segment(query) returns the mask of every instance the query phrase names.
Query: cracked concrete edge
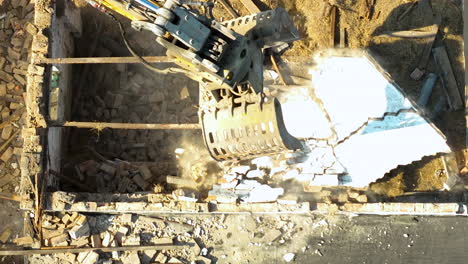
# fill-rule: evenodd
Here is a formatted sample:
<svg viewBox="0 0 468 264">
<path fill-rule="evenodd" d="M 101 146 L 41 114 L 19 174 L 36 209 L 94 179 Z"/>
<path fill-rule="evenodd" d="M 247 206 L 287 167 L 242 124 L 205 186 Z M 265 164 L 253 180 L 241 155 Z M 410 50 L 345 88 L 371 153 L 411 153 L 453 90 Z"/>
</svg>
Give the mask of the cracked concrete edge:
<svg viewBox="0 0 468 264">
<path fill-rule="evenodd" d="M 316 205 L 315 212 L 326 213 L 334 212 L 339 214 L 358 215 L 419 215 L 442 216 L 468 216 L 467 208 L 467 204 L 461 203 L 399 203 L 395 202 L 395 203 L 388 202 L 386 203 L 346 203 L 342 205 L 319 203 Z"/>
<path fill-rule="evenodd" d="M 458 203 L 454 202 L 446 203 L 408 203 L 402 202 L 366 203 L 345 203 L 340 205 L 327 203 L 315 203 L 303 202 L 295 204 L 265 203 L 248 203 L 234 204 L 236 203 L 215 204 L 208 202 L 167 201 L 168 195 L 140 194 L 138 197 L 147 201 L 131 202 L 124 201 L 130 197 L 129 195 L 121 195 L 122 200 L 109 202 L 100 201 L 96 201 L 96 198 L 102 199 L 107 197 L 105 194 L 88 194 L 90 199 L 94 197 L 95 201 L 82 201 L 76 202 L 68 200 L 80 195 L 85 198 L 83 193 L 52 192 L 46 194 L 48 201 L 45 211 L 52 212 L 70 212 L 93 213 L 119 214 L 123 213 L 144 214 L 176 214 L 180 215 L 187 214 L 249 214 L 253 213 L 264 214 L 274 213 L 279 214 L 337 214 L 360 215 L 370 214 L 375 215 L 435 215 L 458 216 L 468 216 L 467 204 L 462 202 Z M 110 194 L 106 199 L 115 199 L 116 195 Z M 154 197 L 158 197 L 163 200 L 153 200 Z"/>
<path fill-rule="evenodd" d="M 397 83 L 393 80 L 388 72 L 384 70 L 380 63 L 374 58 L 378 57 L 376 56 L 370 51 L 364 51 L 363 54 L 370 61 L 375 65 L 379 72 L 381 72 L 385 79 L 397 89 L 412 105 L 412 106 L 421 117 L 422 118 L 447 142 L 447 138 L 446 137 L 438 127 L 431 121 L 429 117 L 425 112 L 423 108 L 417 104 L 417 102 L 406 93 Z"/>
<path fill-rule="evenodd" d="M 360 56 L 366 58 L 387 81 L 389 84 L 393 85 L 400 94 L 411 103 L 412 107 L 437 133 L 447 141 L 446 137 L 433 123 L 425 112 L 423 108 L 418 105 L 414 98 L 409 97 L 407 93 L 392 79 L 388 71 L 386 71 L 378 61 L 379 56 L 371 51 L 362 49 L 330 49 L 324 50 L 316 54 L 311 60 L 316 60 L 317 57 L 329 56 L 342 57 L 353 57 Z M 319 105 L 322 99 L 314 94 L 314 99 Z M 327 121 L 332 122 L 330 118 L 327 113 Z M 384 113 L 381 118 L 384 118 L 388 113 Z M 325 108 L 321 110 L 326 112 Z M 321 109 L 324 105 L 320 105 Z M 311 65 L 312 68 L 316 66 Z M 398 114 L 401 111 L 397 111 Z"/>
<path fill-rule="evenodd" d="M 32 211 L 34 208 L 34 201 L 37 197 L 33 198 L 34 192 L 34 181 L 35 175 L 39 180 L 43 175 L 43 160 L 44 154 L 42 145 L 44 141 L 39 129 L 46 128 L 46 121 L 41 105 L 44 101 L 43 94 L 44 75 L 45 69 L 37 63 L 38 59 L 45 57 L 48 51 L 48 37 L 43 34 L 51 25 L 53 13 L 51 10 L 52 0 L 39 1 L 34 7 L 34 24 L 38 29 L 37 33 L 33 36 L 30 52 L 27 80 L 25 104 L 26 104 L 26 120 L 25 125 L 22 130 L 23 146 L 20 163 L 21 169 L 20 192 L 22 199 L 19 209 Z"/>
<path fill-rule="evenodd" d="M 397 116 L 403 113 L 410 112 L 418 114 L 442 139 L 446 143 L 448 150 L 450 147 L 447 143 L 447 138 L 433 122 L 429 118 L 429 116 L 425 113 L 424 109 L 419 106 L 415 100 L 408 96 L 398 84 L 397 85 L 388 72 L 384 70 L 380 63 L 378 63 L 377 58 L 372 52 L 367 50 L 345 49 L 336 50 L 335 48 L 330 50 L 325 50 L 316 55 L 319 57 L 325 56 L 350 57 L 355 57 L 357 56 L 366 58 L 371 64 L 373 64 L 377 71 L 381 73 L 384 79 L 390 84 L 407 100 L 411 103 L 411 108 L 402 108 L 395 112 L 386 112 L 380 117 L 369 117 L 364 123 L 340 140 L 336 142 L 329 142 L 330 140 L 326 141 L 327 145 L 331 147 L 334 155 L 336 159 L 336 147 L 337 147 L 363 130 L 370 121 L 379 121 L 383 120 L 388 116 Z M 319 106 L 320 110 L 324 113 L 332 131 L 332 137 L 337 134 L 333 125 L 333 122 L 327 112 L 320 97 L 315 94 L 315 91 L 311 91 L 311 95 L 313 99 Z M 398 164 L 398 166 L 392 169 L 389 169 L 386 173 L 401 166 L 406 166 L 414 163 L 426 157 L 434 157 L 441 154 L 446 154 L 451 152 L 438 152 L 430 155 L 424 155 L 419 158 L 403 164 Z M 449 189 L 453 187 L 455 182 L 457 182 L 458 175 L 454 174 L 448 174 L 447 180 L 445 185 L 447 185 Z"/>
<path fill-rule="evenodd" d="M 275 213 L 306 213 L 310 211 L 310 202 L 304 202 L 293 204 L 269 203 L 225 203 L 199 202 L 177 201 L 173 199 L 171 194 L 161 194 L 143 193 L 130 195 L 126 194 L 117 195 L 113 194 L 73 193 L 57 191 L 45 194 L 46 204 L 44 210 L 49 211 L 72 212 L 114 213 L 159 214 L 188 214 L 211 213 L 243 213 L 252 212 Z"/>
<path fill-rule="evenodd" d="M 342 139 L 338 141 L 334 144 L 329 146 L 334 148 L 343 143 L 352 137 L 352 136 L 357 134 L 369 124 L 369 122 L 374 121 L 384 121 L 386 117 L 391 116 L 395 116 L 395 117 L 401 114 L 402 113 L 406 113 L 410 112 L 419 114 L 415 109 L 411 108 L 406 108 L 408 109 L 399 109 L 398 111 L 394 112 L 386 112 L 380 117 L 370 117 L 362 124 L 356 129 L 350 133 Z"/>
</svg>

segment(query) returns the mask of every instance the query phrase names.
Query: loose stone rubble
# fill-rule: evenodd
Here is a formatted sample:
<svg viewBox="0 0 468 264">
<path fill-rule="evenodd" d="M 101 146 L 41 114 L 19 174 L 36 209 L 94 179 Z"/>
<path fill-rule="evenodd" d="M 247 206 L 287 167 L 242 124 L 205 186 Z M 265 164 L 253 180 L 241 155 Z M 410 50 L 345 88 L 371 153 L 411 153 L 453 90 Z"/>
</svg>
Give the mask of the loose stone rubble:
<svg viewBox="0 0 468 264">
<path fill-rule="evenodd" d="M 0 148 L 0 192 L 15 193 L 14 187 L 19 185 L 21 170 L 25 166 L 21 159 L 23 144 L 23 139 L 31 139 L 25 130 L 21 133 L 22 128 L 27 125 L 27 118 L 28 114 L 25 105 L 25 100 L 30 99 L 26 92 L 31 90 L 31 85 L 43 82 L 40 78 L 35 79 L 36 74 L 43 74 L 44 68 L 40 67 L 35 67 L 30 64 L 30 60 L 33 55 L 29 52 L 34 38 L 39 33 L 35 25 L 34 27 L 34 3 L 24 1 L 15 1 L 5 13 L 1 13 L 0 26 L 0 72 L 0 127 L 1 131 Z"/>
</svg>

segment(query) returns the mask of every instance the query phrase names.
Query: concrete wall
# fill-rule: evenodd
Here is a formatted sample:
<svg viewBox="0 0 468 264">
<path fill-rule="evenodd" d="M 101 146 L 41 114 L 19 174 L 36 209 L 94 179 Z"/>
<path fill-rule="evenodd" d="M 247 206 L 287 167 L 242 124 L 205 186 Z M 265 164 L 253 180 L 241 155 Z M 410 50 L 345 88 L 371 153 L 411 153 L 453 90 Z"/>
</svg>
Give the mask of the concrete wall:
<svg viewBox="0 0 468 264">
<path fill-rule="evenodd" d="M 79 9 L 73 6 L 72 1 L 58 1 L 55 7 L 55 12 L 52 21 L 50 41 L 50 57 L 54 58 L 73 57 L 74 49 L 74 37 L 79 37 L 81 34 L 82 23 Z M 62 123 L 70 119 L 71 102 L 72 94 L 72 73 L 73 65 L 59 64 L 61 65 L 52 65 L 51 74 L 56 68 L 59 74 L 58 85 L 49 84 L 49 119 L 51 123 Z M 50 169 L 60 173 L 61 164 L 66 140 L 66 128 L 52 127 L 48 129 L 48 149 L 50 164 Z"/>
</svg>

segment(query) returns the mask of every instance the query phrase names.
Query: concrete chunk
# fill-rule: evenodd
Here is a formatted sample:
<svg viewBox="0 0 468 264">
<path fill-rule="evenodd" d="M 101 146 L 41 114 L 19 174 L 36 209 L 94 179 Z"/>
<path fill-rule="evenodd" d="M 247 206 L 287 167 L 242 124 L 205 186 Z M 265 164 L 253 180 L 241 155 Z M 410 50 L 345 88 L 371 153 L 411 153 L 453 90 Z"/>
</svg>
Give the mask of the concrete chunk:
<svg viewBox="0 0 468 264">
<path fill-rule="evenodd" d="M 69 238 L 68 234 L 65 233 L 63 234 L 49 239 L 49 242 L 51 246 L 56 246 L 63 245 L 63 242 L 66 242 Z"/>
<path fill-rule="evenodd" d="M 148 186 L 148 182 L 145 181 L 142 176 L 141 176 L 137 174 L 133 178 L 133 182 L 142 189 L 145 190 Z"/>
<path fill-rule="evenodd" d="M 43 235 L 43 239 L 49 239 L 53 237 L 60 236 L 58 235 L 64 234 L 65 230 L 58 230 L 52 229 L 54 230 L 48 229 L 43 228 L 42 231 Z"/>
<path fill-rule="evenodd" d="M 6 163 L 10 159 L 13 154 L 13 148 L 11 147 L 9 147 L 0 157 L 1 160 Z"/>
<path fill-rule="evenodd" d="M 10 137 L 12 133 L 13 129 L 13 128 L 11 125 L 9 126 L 4 127 L 1 134 L 1 138 L 4 140 L 8 140 Z"/>
<path fill-rule="evenodd" d="M 99 234 L 95 234 L 91 236 L 91 243 L 92 247 L 96 248 L 101 247 L 102 247 L 101 239 Z"/>
<path fill-rule="evenodd" d="M 155 250 L 145 250 L 142 255 L 141 258 L 141 260 L 142 264 L 147 264 L 151 263 L 151 262 L 157 251 Z"/>
<path fill-rule="evenodd" d="M 77 258 L 78 262 L 83 263 L 83 262 L 90 252 L 82 252 L 78 254 Z"/>
<path fill-rule="evenodd" d="M 26 32 L 27 32 L 32 35 L 35 35 L 38 31 L 37 27 L 33 24 L 29 22 L 27 22 L 25 28 Z"/>
<path fill-rule="evenodd" d="M 9 57 L 14 59 L 15 60 L 20 60 L 21 58 L 21 53 L 14 50 L 14 49 L 9 47 L 7 50 L 7 52 Z"/>
<path fill-rule="evenodd" d="M 163 253 L 159 252 L 161 253 L 158 253 L 155 259 L 155 262 L 160 263 L 166 263 L 167 259 L 167 255 L 166 257 Z"/>
<path fill-rule="evenodd" d="M 76 259 L 77 259 L 77 255 L 76 254 L 68 253 L 63 253 L 55 255 L 61 260 L 71 263 L 75 263 Z"/>
<path fill-rule="evenodd" d="M 167 237 L 164 237 L 160 238 L 156 238 L 152 239 L 152 242 L 157 245 L 160 244 L 173 244 L 173 242 L 172 238 Z"/>
<path fill-rule="evenodd" d="M 167 263 L 176 264 L 181 264 L 184 263 L 179 260 L 179 259 L 172 257 L 171 257 Z"/>
<path fill-rule="evenodd" d="M 126 235 L 128 231 L 128 228 L 124 226 L 120 226 L 116 234 L 115 235 L 115 241 L 116 239 L 119 244 L 122 244 L 122 241 L 123 239 Z"/>
<path fill-rule="evenodd" d="M 132 252 L 130 253 L 124 257 L 121 258 L 122 262 L 122 264 L 139 264 L 141 263 L 137 253 L 136 252 Z"/>
<path fill-rule="evenodd" d="M 141 166 L 140 165 L 139 170 L 142 175 L 144 180 L 148 180 L 152 178 L 152 174 L 148 167 L 146 166 Z"/>
<path fill-rule="evenodd" d="M 0 57 L 0 70 L 2 70 L 4 66 L 6 61 L 5 57 Z"/>
<path fill-rule="evenodd" d="M 79 238 L 71 241 L 70 245 L 77 247 L 82 247 L 89 244 L 89 238 L 87 237 L 81 237 Z"/>
<path fill-rule="evenodd" d="M 90 230 L 89 225 L 86 221 L 84 224 L 80 225 L 76 225 L 70 230 L 69 231 L 70 236 L 74 239 L 76 239 L 82 237 L 88 237 L 90 234 Z"/>
<path fill-rule="evenodd" d="M 25 86 L 26 84 L 26 80 L 18 74 L 14 74 L 14 78 L 22 85 Z"/>
<path fill-rule="evenodd" d="M 107 163 L 102 163 L 100 167 L 98 168 L 101 170 L 105 172 L 110 175 L 114 176 L 116 171 L 116 168 L 113 166 Z"/>
<path fill-rule="evenodd" d="M 20 237 L 13 240 L 15 241 L 13 241 L 16 245 L 20 246 L 29 245 L 33 244 L 34 241 L 32 237 L 28 236 L 24 236 L 26 237 Z"/>
<path fill-rule="evenodd" d="M 10 237 L 12 232 L 11 228 L 8 228 L 6 229 L 1 233 L 0 238 L 0 242 L 4 244 L 7 242 Z"/>
<path fill-rule="evenodd" d="M 125 246 L 136 246 L 140 245 L 140 237 L 135 235 L 131 235 L 133 236 L 128 236 L 123 238 L 122 245 Z"/>
<path fill-rule="evenodd" d="M 99 258 L 99 254 L 93 251 L 92 251 L 87 254 L 87 256 L 80 262 L 83 264 L 93 264 L 97 263 L 97 262 Z"/>
<path fill-rule="evenodd" d="M 102 242 L 102 246 L 104 247 L 108 247 L 113 239 L 112 235 L 108 232 L 106 231 L 103 236 Z"/>
<path fill-rule="evenodd" d="M 177 185 L 179 187 L 191 187 L 197 184 L 196 183 L 193 179 L 192 179 L 175 176 L 166 176 L 166 182 L 169 184 Z"/>
<path fill-rule="evenodd" d="M 0 71 L 0 79 L 6 82 L 10 82 L 13 81 L 14 77 L 10 74 L 9 74 L 4 71 Z"/>
</svg>

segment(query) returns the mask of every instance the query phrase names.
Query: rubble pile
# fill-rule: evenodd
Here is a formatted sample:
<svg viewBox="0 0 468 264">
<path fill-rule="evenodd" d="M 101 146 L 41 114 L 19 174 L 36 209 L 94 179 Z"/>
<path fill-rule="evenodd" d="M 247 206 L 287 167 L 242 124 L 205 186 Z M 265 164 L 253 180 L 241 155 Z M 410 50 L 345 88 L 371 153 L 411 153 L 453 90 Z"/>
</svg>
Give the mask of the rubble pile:
<svg viewBox="0 0 468 264">
<path fill-rule="evenodd" d="M 94 193 L 134 193 L 143 192 L 159 194 L 165 194 L 161 201 L 171 200 L 181 202 L 225 204 L 252 203 L 276 203 L 284 205 L 294 205 L 304 201 L 311 202 L 321 201 L 320 202 L 341 204 L 347 202 L 354 202 L 363 203 L 367 202 L 366 190 L 347 187 L 342 188 L 321 186 L 310 186 L 308 181 L 303 181 L 297 169 L 292 169 L 286 166 L 282 166 L 272 159 L 267 157 L 261 157 L 251 161 L 250 165 L 233 165 L 225 166 L 215 173 L 212 184 L 206 176 L 210 162 L 193 162 L 189 175 L 181 174 L 177 176 L 160 174 L 158 163 L 133 162 L 123 161 L 118 159 L 101 161 L 87 160 L 74 165 L 74 182 L 64 181 L 75 188 Z M 288 181 L 292 184 L 297 184 L 296 189 L 284 188 L 284 183 Z M 75 199 L 65 201 L 76 207 Z M 304 197 L 306 193 L 313 194 L 313 196 Z"/>
<path fill-rule="evenodd" d="M 92 89 L 83 95 L 84 99 L 77 119 L 84 121 L 96 121 L 118 123 L 151 123 L 155 124 L 166 123 L 198 123 L 197 111 L 198 97 L 198 85 L 187 78 L 175 75 L 161 76 L 147 73 L 147 71 L 137 66 L 134 70 L 123 67 L 108 67 L 96 70 L 88 75 L 94 80 L 99 80 L 99 87 L 91 86 Z M 105 130 L 96 135 L 97 149 L 101 152 L 110 154 L 116 158 L 131 161 L 165 161 L 170 160 L 175 146 L 182 142 L 183 135 L 194 136 L 202 138 L 198 131 L 186 131 L 180 132 L 168 130 L 161 131 L 149 130 L 143 130 L 122 129 L 120 130 Z M 108 90 L 103 90 L 102 86 L 113 88 Z M 100 47 L 97 52 L 103 52 L 104 47 Z"/>
<path fill-rule="evenodd" d="M 120 261 L 124 264 L 175 263 L 214 263 L 212 255 L 213 247 L 224 245 L 229 246 L 238 240 L 250 247 L 276 247 L 288 243 L 300 234 L 300 230 L 307 226 L 313 229 L 320 227 L 326 231 L 330 225 L 326 220 L 316 220 L 308 219 L 297 224 L 288 215 L 280 216 L 267 215 L 261 216 L 235 216 L 223 214 L 218 216 L 160 217 L 145 215 L 128 214 L 112 215 L 105 214 L 93 215 L 87 215 L 75 213 L 57 213 L 44 215 L 42 222 L 43 245 L 57 247 L 92 248 L 161 245 L 191 245 L 181 250 L 146 250 L 138 252 L 126 252 L 96 253 L 92 251 L 77 254 L 69 253 L 63 253 L 52 256 L 56 262 L 65 263 L 98 263 L 102 260 L 113 261 Z M 25 238 L 17 239 L 17 243 L 28 240 L 29 244 L 24 243 L 22 245 L 37 246 L 37 241 Z M 237 226 L 236 230 L 240 234 L 248 233 L 253 236 L 232 237 L 233 226 Z M 242 225 L 236 222 L 242 220 Z"/>
<path fill-rule="evenodd" d="M 158 178 L 154 177 L 150 167 L 144 164 L 134 165 L 129 162 L 116 159 L 115 161 L 107 160 L 99 162 L 95 160 L 86 160 L 74 166 L 75 177 L 73 177 L 74 181 L 71 184 L 78 181 L 74 186 L 88 191 L 102 193 L 132 193 L 144 191 L 149 191 L 162 192 L 163 188 L 160 184 L 157 184 Z M 84 185 L 88 187 L 82 187 Z"/>
<path fill-rule="evenodd" d="M 214 201 L 218 203 L 261 203 L 276 202 L 280 204 L 296 204 L 302 201 L 319 201 L 327 203 L 336 203 L 355 202 L 362 203 L 367 202 L 366 188 L 338 187 L 331 184 L 322 186 L 318 185 L 313 185 L 315 175 L 304 171 L 294 165 L 295 160 L 300 156 L 287 154 L 276 157 L 262 157 L 251 160 L 247 165 L 232 165 L 223 167 L 223 174 L 219 175 L 216 182 L 208 193 L 207 201 Z M 332 183 L 334 179 L 333 175 L 328 175 L 331 179 L 327 181 Z M 315 194 L 312 196 L 305 197 L 306 194 Z"/>
<path fill-rule="evenodd" d="M 20 173 L 20 158 L 22 151 L 22 141 L 18 136 L 24 123 L 26 90 L 27 78 L 27 74 L 33 74 L 36 69 L 42 71 L 45 69 L 29 68 L 30 57 L 29 50 L 31 47 L 32 41 L 38 30 L 33 23 L 34 13 L 34 4 L 27 0 L 20 0 L 18 1 L 11 1 L 11 5 L 3 5 L 2 9 L 6 9 L 4 13 L 0 9 L 0 118 L 0 127 L 1 131 L 0 140 L 0 192 L 6 192 L 13 193 L 15 186 L 18 186 Z"/>
<path fill-rule="evenodd" d="M 205 230 L 212 229 L 226 228 L 222 223 L 222 217 L 212 218 L 209 222 L 198 219 L 197 220 L 164 218 L 149 216 L 128 214 L 114 215 L 86 215 L 75 213 L 67 213 L 45 214 L 42 220 L 42 233 L 43 245 L 50 247 L 63 247 L 70 246 L 76 248 L 92 248 L 138 246 L 187 244 L 192 246 L 182 250 L 147 250 L 139 252 L 125 252 L 98 253 L 91 251 L 77 254 L 65 253 L 54 255 L 55 261 L 62 263 L 82 263 L 86 264 L 97 263 L 99 259 L 111 261 L 120 261 L 125 264 L 172 263 L 185 263 L 192 261 L 199 263 L 211 263 L 211 259 L 203 242 L 212 238 Z M 29 246 L 37 245 L 37 241 L 30 240 Z M 20 240 L 16 241 L 18 245 Z"/>
</svg>

